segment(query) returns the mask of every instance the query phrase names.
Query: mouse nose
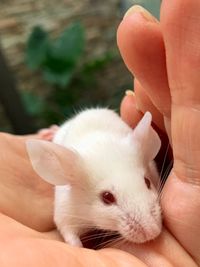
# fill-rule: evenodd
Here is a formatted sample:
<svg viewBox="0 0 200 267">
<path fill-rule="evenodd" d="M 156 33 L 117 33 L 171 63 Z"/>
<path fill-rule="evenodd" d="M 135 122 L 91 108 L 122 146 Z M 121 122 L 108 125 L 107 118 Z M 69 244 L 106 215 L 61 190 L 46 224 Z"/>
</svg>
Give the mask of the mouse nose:
<svg viewBox="0 0 200 267">
<path fill-rule="evenodd" d="M 150 240 L 154 239 L 160 234 L 161 230 L 161 224 L 159 220 L 158 221 L 154 219 L 154 214 L 153 216 L 148 216 L 145 218 L 136 218 L 129 215 L 127 215 L 125 221 L 124 219 L 123 225 L 120 232 L 124 238 L 134 243 L 143 243 Z M 153 214 L 155 213 L 152 209 Z"/>
<path fill-rule="evenodd" d="M 123 233 L 122 235 L 128 240 L 133 242 L 140 243 L 139 241 L 142 240 L 146 239 L 146 232 L 144 228 L 141 224 L 136 218 L 132 216 L 127 214 L 124 218 L 122 225 Z"/>
</svg>

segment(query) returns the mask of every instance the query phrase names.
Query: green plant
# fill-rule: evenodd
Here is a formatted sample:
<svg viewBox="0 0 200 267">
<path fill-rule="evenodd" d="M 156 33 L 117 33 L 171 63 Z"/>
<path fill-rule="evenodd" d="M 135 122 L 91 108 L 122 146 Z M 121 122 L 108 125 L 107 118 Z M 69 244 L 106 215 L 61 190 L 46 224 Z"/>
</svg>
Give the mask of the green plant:
<svg viewBox="0 0 200 267">
<path fill-rule="evenodd" d="M 77 64 L 82 53 L 84 49 L 85 40 L 84 35 L 84 30 L 80 23 L 73 23 L 67 27 L 65 31 L 56 39 L 51 39 L 48 33 L 41 26 L 35 26 L 28 40 L 27 44 L 26 57 L 26 61 L 29 67 L 33 70 L 40 70 L 43 74 L 45 80 L 51 84 L 53 84 L 63 88 L 67 86 L 71 81 L 76 69 Z"/>
<path fill-rule="evenodd" d="M 49 91 L 44 94 L 37 90 L 37 92 L 31 91 L 33 92 L 26 91 L 22 92 L 22 97 L 27 110 L 32 116 L 36 118 L 37 127 L 43 127 L 53 123 L 59 123 L 63 121 L 72 114 L 76 110 L 83 108 L 84 106 L 107 105 L 104 97 L 98 88 L 98 74 L 104 69 L 106 65 L 114 59 L 117 56 L 111 52 L 107 52 L 100 57 L 82 61 L 81 55 L 84 49 L 85 43 L 85 36 L 83 27 L 78 23 L 73 23 L 59 36 L 55 39 L 51 39 L 48 33 L 43 28 L 38 26 L 34 27 L 32 32 L 27 42 L 26 57 L 26 62 L 31 70 L 41 72 L 49 85 Z"/>
</svg>

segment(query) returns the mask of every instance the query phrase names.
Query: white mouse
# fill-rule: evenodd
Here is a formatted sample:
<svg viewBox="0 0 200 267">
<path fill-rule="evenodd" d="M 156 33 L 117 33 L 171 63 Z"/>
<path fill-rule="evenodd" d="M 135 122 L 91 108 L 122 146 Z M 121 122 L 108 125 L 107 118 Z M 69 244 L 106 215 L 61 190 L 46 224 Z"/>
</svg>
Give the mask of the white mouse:
<svg viewBox="0 0 200 267">
<path fill-rule="evenodd" d="M 161 210 L 158 200 L 158 195 L 156 189 L 159 177 L 154 161 L 153 161 L 159 150 L 161 145 L 160 139 L 151 126 L 152 115 L 147 111 L 134 130 L 127 125 L 114 111 L 104 108 L 97 108 L 83 111 L 63 124 L 56 133 L 53 142 L 55 143 L 39 140 L 31 140 L 27 141 L 27 150 L 34 170 L 46 181 L 56 186 L 55 189 L 54 218 L 56 225 L 66 242 L 75 246 L 82 246 L 80 236 L 90 229 L 96 228 L 106 230 L 116 231 L 126 240 L 136 243 L 142 243 L 154 239 L 160 234 L 162 226 Z"/>
</svg>

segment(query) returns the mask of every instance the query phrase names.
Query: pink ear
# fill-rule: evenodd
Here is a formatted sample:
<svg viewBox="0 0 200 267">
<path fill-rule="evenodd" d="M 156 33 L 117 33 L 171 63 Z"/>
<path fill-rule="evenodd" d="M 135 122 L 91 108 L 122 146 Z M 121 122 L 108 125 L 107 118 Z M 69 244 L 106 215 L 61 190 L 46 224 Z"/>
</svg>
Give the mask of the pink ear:
<svg viewBox="0 0 200 267">
<path fill-rule="evenodd" d="M 148 162 L 153 160 L 156 156 L 159 151 L 161 146 L 161 142 L 159 137 L 155 130 L 151 127 L 152 116 L 150 112 L 146 112 L 141 120 L 133 131 L 133 135 L 134 141 L 138 144 L 141 151 L 144 151 L 144 160 Z"/>
<path fill-rule="evenodd" d="M 68 184 L 72 185 L 74 184 L 79 185 L 84 182 L 84 177 L 86 176 L 83 170 L 80 156 L 72 150 L 68 149 L 54 143 L 40 140 L 33 140 L 35 139 L 26 141 L 27 151 L 34 170 L 39 176 L 49 183 L 56 185 L 64 185 Z"/>
</svg>

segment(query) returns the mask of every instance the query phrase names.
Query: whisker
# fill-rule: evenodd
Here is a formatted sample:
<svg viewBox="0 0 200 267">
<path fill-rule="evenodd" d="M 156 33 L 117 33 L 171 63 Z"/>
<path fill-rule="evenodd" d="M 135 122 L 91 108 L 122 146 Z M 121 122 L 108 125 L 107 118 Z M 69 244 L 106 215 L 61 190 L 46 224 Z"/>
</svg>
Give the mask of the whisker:
<svg viewBox="0 0 200 267">
<path fill-rule="evenodd" d="M 66 225 L 70 228 L 83 228 L 83 227 L 87 229 L 91 229 L 92 228 L 89 224 L 85 224 L 79 223 L 81 224 L 68 224 Z"/>
<path fill-rule="evenodd" d="M 83 241 L 87 241 L 99 238 L 112 237 L 113 237 L 114 233 L 113 235 L 113 232 L 107 232 L 97 233 L 93 232 L 95 233 L 88 234 L 84 237 L 82 239 Z"/>
<path fill-rule="evenodd" d="M 95 249 L 97 249 L 106 248 L 112 241 L 112 239 L 109 239 L 103 242 L 101 241 L 96 247 L 95 245 Z"/>
<path fill-rule="evenodd" d="M 165 163 L 166 163 L 167 155 L 169 150 L 170 144 L 168 143 L 164 157 L 163 163 L 162 166 L 160 173 L 161 180 L 162 182 L 162 177 L 164 169 Z M 157 190 L 159 188 L 158 186 Z"/>
<path fill-rule="evenodd" d="M 100 248 L 113 247 L 119 243 L 120 241 L 124 240 L 124 238 L 120 236 L 116 237 L 114 239 L 108 240 L 99 244 L 99 247 L 98 245 L 97 249 Z"/>
<path fill-rule="evenodd" d="M 72 214 L 68 214 L 64 217 L 67 218 L 73 218 L 71 219 L 75 218 L 83 220 L 89 222 L 90 222 L 92 221 L 85 216 L 76 215 Z"/>
<path fill-rule="evenodd" d="M 160 177 L 160 181 L 157 188 L 158 193 L 162 191 L 160 190 L 162 190 L 164 185 L 166 181 L 166 179 L 168 176 L 173 165 L 173 161 L 171 160 L 166 169 L 163 175 L 161 176 Z"/>
<path fill-rule="evenodd" d="M 158 195 L 157 199 L 160 200 L 161 195 L 163 190 L 162 190 L 164 186 L 167 175 L 168 176 L 173 164 L 173 161 L 171 160 L 164 174 L 163 175 L 163 176 L 158 189 Z"/>
<path fill-rule="evenodd" d="M 115 248 L 118 248 L 123 245 L 127 243 L 128 243 L 128 241 L 122 237 L 121 239 L 116 240 L 116 242 L 111 243 L 111 246 Z"/>
</svg>

